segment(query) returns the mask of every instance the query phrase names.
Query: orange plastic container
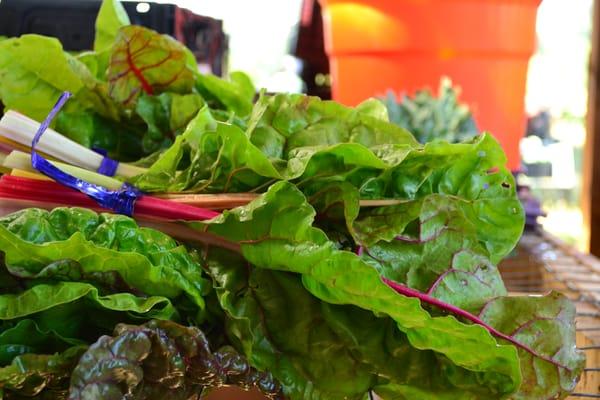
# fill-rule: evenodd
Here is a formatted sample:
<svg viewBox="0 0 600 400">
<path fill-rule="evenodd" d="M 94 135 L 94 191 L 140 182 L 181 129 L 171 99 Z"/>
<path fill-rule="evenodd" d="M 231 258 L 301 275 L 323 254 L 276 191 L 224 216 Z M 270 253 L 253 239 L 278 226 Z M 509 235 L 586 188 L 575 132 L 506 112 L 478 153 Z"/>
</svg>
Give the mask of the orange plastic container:
<svg viewBox="0 0 600 400">
<path fill-rule="evenodd" d="M 492 132 L 504 147 L 509 159 L 509 167 L 516 170 L 519 166 L 519 141 L 525 130 L 524 102 L 528 61 L 535 48 L 535 27 L 537 8 L 542 0 L 320 0 L 323 7 L 326 49 L 330 60 L 333 98 L 349 105 L 354 105 L 369 97 L 383 95 L 389 90 L 411 93 L 426 86 L 436 92 L 441 76 L 449 76 L 455 84 L 462 88 L 461 100 L 470 105 L 480 129 Z"/>
</svg>

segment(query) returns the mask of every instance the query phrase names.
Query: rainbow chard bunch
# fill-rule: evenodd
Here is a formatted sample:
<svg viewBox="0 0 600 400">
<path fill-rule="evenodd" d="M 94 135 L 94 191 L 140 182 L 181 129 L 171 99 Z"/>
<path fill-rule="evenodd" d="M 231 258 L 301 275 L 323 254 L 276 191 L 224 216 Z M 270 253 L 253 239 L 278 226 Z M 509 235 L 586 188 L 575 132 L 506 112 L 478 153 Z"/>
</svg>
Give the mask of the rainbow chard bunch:
<svg viewBox="0 0 600 400">
<path fill-rule="evenodd" d="M 575 387 L 585 359 L 575 346 L 574 306 L 565 296 L 554 292 L 538 297 L 509 297 L 495 265 L 512 250 L 522 232 L 524 216 L 500 145 L 487 133 L 462 144 L 436 142 L 420 146 L 408 132 L 386 121 L 379 102 L 368 102 L 354 109 L 300 95 L 280 95 L 259 98 L 245 128 L 216 119 L 208 107 L 203 107 L 179 137 L 133 182 L 148 192 L 261 192 L 250 204 L 223 212 L 212 220 L 182 223 L 169 227 L 180 243 L 157 231 L 140 228 L 128 217 L 95 214 L 83 209 L 58 209 L 49 213 L 31 208 L 0 219 L 0 243 L 6 270 L 2 294 L 7 332 L 25 323 L 44 340 L 33 346 L 17 338 L 35 336 L 6 334 L 8 349 L 20 349 L 5 356 L 6 380 L 0 384 L 8 393 L 17 393 L 41 380 L 29 394 L 71 393 L 86 382 L 92 384 L 90 398 L 102 398 L 100 390 L 137 399 L 161 399 L 166 387 L 184 398 L 200 392 L 202 375 L 193 363 L 173 364 L 174 377 L 156 381 L 154 357 L 134 348 L 125 358 L 128 381 L 109 380 L 96 387 L 96 374 L 112 377 L 116 374 L 94 370 L 79 346 L 95 354 L 119 345 L 122 329 L 117 327 L 115 339 L 102 338 L 122 323 L 133 325 L 153 320 L 167 320 L 202 329 L 215 348 L 225 345 L 237 350 L 257 372 L 235 378 L 244 387 L 250 380 L 274 396 L 282 395 L 292 400 L 363 399 L 371 390 L 386 399 L 513 399 L 546 400 L 566 397 Z M 20 368 L 22 357 L 61 357 L 65 362 L 44 361 L 32 378 Z M 147 343 L 155 343 L 149 325 L 126 334 L 123 343 L 135 343 L 132 335 Z"/>
<path fill-rule="evenodd" d="M 410 132 L 390 122 L 385 104 L 371 99 L 354 108 L 302 95 L 263 95 L 252 105 L 253 90 L 242 74 L 225 81 L 195 72 L 189 52 L 174 40 L 140 27 L 129 26 L 117 1 L 106 0 L 99 15 L 95 51 L 74 56 L 64 53 L 55 40 L 33 35 L 0 41 L 0 99 L 4 104 L 41 120 L 63 89 L 74 93 L 74 99 L 59 115 L 56 128 L 88 145 L 99 144 L 124 158 L 153 154 L 127 182 L 150 194 L 243 193 L 255 200 L 205 221 L 151 222 L 171 235 L 140 226 L 131 218 L 76 208 L 59 208 L 49 212 L 31 208 L 0 218 L 0 386 L 6 399 L 136 399 L 195 399 L 217 386 L 230 384 L 261 389 L 268 396 L 293 400 L 365 400 L 371 391 L 386 399 L 453 400 L 498 399 L 531 400 L 563 399 L 573 390 L 586 360 L 575 346 L 574 306 L 565 296 L 554 292 L 538 297 L 509 297 L 495 265 L 517 244 L 525 219 L 503 151 L 493 137 L 485 133 L 457 145 L 437 140 L 421 145 Z M 116 176 L 115 188 L 124 183 Z"/>
<path fill-rule="evenodd" d="M 170 37 L 140 26 L 130 25 L 128 16 L 118 0 L 104 1 L 97 18 L 94 50 L 73 55 L 64 51 L 60 42 L 53 38 L 36 35 L 27 35 L 0 41 L 0 101 L 6 108 L 15 110 L 39 121 L 43 120 L 63 91 L 74 93 L 74 98 L 58 117 L 55 127 L 58 131 L 82 144 L 107 150 L 114 159 L 132 160 L 156 152 L 170 144 L 204 104 L 208 104 L 221 119 L 246 116 L 251 110 L 255 89 L 247 76 L 241 72 L 231 73 L 229 80 L 223 80 L 212 75 L 200 75 L 194 56 L 185 46 Z"/>
</svg>

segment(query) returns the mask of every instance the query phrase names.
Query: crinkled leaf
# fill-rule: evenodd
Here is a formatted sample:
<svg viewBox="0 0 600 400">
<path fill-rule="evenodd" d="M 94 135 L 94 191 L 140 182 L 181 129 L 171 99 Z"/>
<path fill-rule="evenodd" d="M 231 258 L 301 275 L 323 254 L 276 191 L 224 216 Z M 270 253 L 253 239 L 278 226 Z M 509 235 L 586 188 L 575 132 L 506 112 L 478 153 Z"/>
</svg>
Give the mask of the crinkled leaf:
<svg viewBox="0 0 600 400">
<path fill-rule="evenodd" d="M 203 97 L 208 101 L 212 108 L 221 109 L 234 112 L 236 115 L 244 117 L 251 113 L 253 105 L 253 101 L 256 91 L 255 87 L 249 77 L 242 72 L 236 71 L 229 74 L 229 81 L 220 78 L 210 74 L 197 74 L 196 81 L 196 87 Z"/>
<path fill-rule="evenodd" d="M 453 366 L 430 351 L 421 351 L 411 347 L 405 335 L 400 332 L 391 318 L 376 317 L 369 311 L 350 306 L 335 306 L 320 301 L 306 291 L 298 277 L 293 274 L 254 268 L 240 257 L 212 248 L 206 254 L 209 271 L 214 278 L 219 299 L 228 316 L 227 330 L 234 343 L 239 343 L 252 364 L 271 371 L 281 383 L 289 399 L 362 399 L 370 388 L 381 388 L 392 383 L 405 387 L 405 393 L 414 392 L 427 393 L 427 398 L 433 399 L 442 398 L 453 399 L 479 395 L 483 398 L 495 395 L 477 382 L 477 375 Z"/>
<path fill-rule="evenodd" d="M 5 398 L 10 399 L 24 397 L 29 398 L 40 395 L 43 399 L 66 399 L 66 387 L 72 371 L 81 355 L 85 352 L 85 347 L 78 346 L 69 349 L 62 353 L 53 355 L 47 355 L 27 354 L 16 357 L 10 366 L 0 368 L 0 388 L 5 391 Z M 43 390 L 47 393 L 41 394 Z"/>
<path fill-rule="evenodd" d="M 143 93 L 150 95 L 159 94 L 167 91 L 182 94 L 191 93 L 194 82 L 193 70 L 189 68 L 186 59 L 185 47 L 174 39 L 166 35 L 161 35 L 149 29 L 139 26 L 125 26 L 120 29 L 111 53 L 107 77 L 109 84 L 109 94 L 116 102 L 121 103 L 128 107 L 133 107 L 138 97 Z"/>
<path fill-rule="evenodd" d="M 351 304 L 370 311 L 378 315 L 387 315 L 395 321 L 399 330 L 405 333 L 411 346 L 417 349 L 434 351 L 438 357 L 447 358 L 451 367 L 477 375 L 475 379 L 467 379 L 464 372 L 452 377 L 452 382 L 463 390 L 476 382 L 478 386 L 494 392 L 499 399 L 516 391 L 517 396 L 526 391 L 526 385 L 519 391 L 521 380 L 521 369 L 517 354 L 517 347 L 498 343 L 486 328 L 478 324 L 471 325 L 460 321 L 453 316 L 434 317 L 422 308 L 418 299 L 390 293 L 377 270 L 350 252 L 337 250 L 322 232 L 312 227 L 314 212 L 298 190 L 286 183 L 278 183 L 270 188 L 267 194 L 248 206 L 225 213 L 220 217 L 208 223 L 192 223 L 199 229 L 206 230 L 240 244 L 244 257 L 252 264 L 262 268 L 293 272 L 301 274 L 304 286 L 315 296 L 325 302 L 335 304 Z M 537 382 L 540 391 L 553 392 L 553 384 L 551 379 L 540 378 Z M 568 344 L 572 336 L 564 331 L 550 340 Z M 572 352 L 565 356 L 574 365 L 580 365 L 581 361 L 578 353 Z M 565 316 L 566 325 L 572 330 L 574 325 L 570 316 Z M 533 349 L 535 356 L 543 361 L 543 353 Z"/>
<path fill-rule="evenodd" d="M 184 248 L 167 235 L 151 229 L 138 227 L 131 218 L 109 214 L 97 214 L 90 210 L 75 208 L 57 208 L 50 212 L 38 209 L 28 209 L 14 213 L 0 219 L 0 247 L 4 253 L 7 267 L 11 274 L 30 279 L 43 277 L 47 275 L 58 276 L 70 281 L 86 281 L 105 286 L 120 289 L 124 286 L 147 295 L 175 298 L 184 293 L 189 297 L 201 312 L 204 308 L 203 294 L 208 288 L 207 282 L 202 278 L 200 268 Z"/>
<path fill-rule="evenodd" d="M 369 366 L 355 359 L 352 353 L 340 340 L 324 319 L 321 302 L 306 291 L 298 277 L 288 273 L 264 270 L 252 267 L 242 257 L 211 248 L 207 254 L 208 269 L 215 282 L 215 287 L 221 305 L 227 314 L 227 331 L 233 342 L 238 344 L 255 367 L 272 372 L 282 385 L 286 396 L 291 399 L 360 399 L 375 382 L 375 378 Z"/>
<path fill-rule="evenodd" d="M 167 321 L 152 321 L 140 326 L 119 325 L 115 328 L 114 337 L 104 336 L 91 346 L 81 358 L 71 377 L 69 400 L 90 400 L 100 398 L 108 400 L 125 398 L 157 400 L 166 398 L 183 399 L 196 398 L 204 389 L 229 384 L 239 385 L 244 388 L 258 387 L 271 397 L 275 398 L 279 397 L 279 387 L 269 374 L 257 372 L 250 367 L 246 361 L 231 348 L 224 348 L 212 354 L 204 334 L 198 328 L 181 326 Z"/>
<path fill-rule="evenodd" d="M 53 38 L 36 35 L 24 35 L 18 38 L 14 38 L 4 41 L 0 45 L 0 98 L 7 107 L 19 111 L 36 120 L 43 120 L 54 105 L 57 99 L 63 91 L 69 91 L 75 95 L 75 99 L 69 102 L 67 109 L 75 110 L 92 108 L 100 114 L 114 119 L 118 119 L 119 110 L 108 97 L 108 89 L 106 85 L 95 78 L 83 63 L 76 58 L 64 52 L 59 41 Z"/>
<path fill-rule="evenodd" d="M 489 299 L 507 294 L 498 270 L 489 260 L 485 245 L 485 240 L 479 237 L 473 210 L 473 203 L 450 196 L 436 194 L 428 196 L 421 200 L 407 202 L 397 206 L 383 207 L 367 212 L 355 222 L 353 229 L 360 243 L 369 243 L 360 248 L 365 260 L 369 260 L 382 275 L 389 279 L 399 282 L 451 304 L 467 310 L 478 310 Z"/>
<path fill-rule="evenodd" d="M 159 191 L 218 192 L 260 190 L 275 180 L 291 180 L 310 196 L 345 181 L 355 187 L 361 199 L 421 199 L 436 193 L 455 196 L 468 202 L 471 207 L 465 207 L 466 218 L 477 228 L 477 237 L 489 253 L 491 263 L 496 263 L 514 247 L 522 231 L 523 217 L 522 208 L 516 196 L 513 177 L 504 166 L 506 159 L 499 144 L 489 135 L 483 135 L 465 144 L 431 143 L 422 148 L 400 143 L 404 140 L 400 132 L 389 130 L 389 124 L 371 117 L 368 123 L 361 125 L 366 116 L 334 103 L 318 102 L 308 97 L 276 96 L 257 104 L 246 133 L 235 126 L 216 122 L 205 112 L 192 121 L 183 136 L 143 175 L 132 181 L 144 190 Z M 286 153 L 286 149 L 293 140 L 304 141 L 313 136 L 319 141 L 342 142 L 337 144 L 326 144 L 297 147 Z M 417 216 L 407 216 L 411 218 L 399 222 L 397 217 L 388 234 L 414 221 Z M 336 113 L 349 119 L 332 120 Z M 180 163 L 188 158 L 189 162 L 181 171 Z M 354 130 L 359 134 L 354 138 L 346 135 Z M 349 127 L 350 120 L 360 124 L 354 128 Z M 330 136 L 324 127 L 332 123 Z M 354 238 L 361 243 L 368 238 Z M 373 237 L 373 241 L 390 238 Z M 355 139 L 361 143 L 346 143 Z M 379 131 L 379 125 L 387 127 Z"/>
<path fill-rule="evenodd" d="M 61 305 L 85 299 L 101 308 L 121 312 L 130 312 L 138 314 L 148 314 L 150 318 L 170 319 L 176 317 L 176 311 L 168 299 L 164 297 L 156 296 L 141 298 L 129 293 L 121 293 L 106 295 L 101 295 L 96 287 L 90 284 L 79 282 L 60 282 L 53 284 L 38 284 L 18 294 L 0 294 L 0 320 L 12 320 L 25 317 L 46 311 Z"/>
<path fill-rule="evenodd" d="M 406 335 L 411 346 L 423 350 L 431 350 L 446 357 L 455 365 L 476 374 L 481 385 L 498 394 L 498 397 L 509 395 L 518 389 L 521 379 L 516 349 L 507 345 L 498 345 L 490 333 L 480 326 L 464 324 L 452 316 L 434 317 L 422 309 L 418 300 L 397 295 L 382 282 L 378 272 L 351 252 L 337 250 L 320 230 L 312 227 L 314 212 L 300 192 L 289 184 L 279 183 L 272 186 L 265 196 L 247 206 L 227 213 L 207 224 L 193 223 L 199 229 L 206 230 L 233 241 L 240 243 L 244 256 L 250 263 L 262 268 L 294 272 L 302 275 L 303 285 L 314 295 L 323 301 L 334 304 L 350 304 L 369 310 L 379 315 L 388 315 Z"/>
</svg>

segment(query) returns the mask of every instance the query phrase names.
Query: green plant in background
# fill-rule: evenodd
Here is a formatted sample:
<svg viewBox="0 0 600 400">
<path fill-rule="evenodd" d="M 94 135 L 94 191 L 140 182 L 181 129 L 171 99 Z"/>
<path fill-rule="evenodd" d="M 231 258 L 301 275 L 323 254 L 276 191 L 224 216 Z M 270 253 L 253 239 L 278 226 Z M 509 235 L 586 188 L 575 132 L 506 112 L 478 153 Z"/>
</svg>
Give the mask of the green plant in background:
<svg viewBox="0 0 600 400">
<path fill-rule="evenodd" d="M 459 93 L 448 78 L 443 78 L 440 84 L 437 98 L 428 90 L 424 89 L 419 91 L 412 97 L 403 94 L 399 100 L 391 90 L 383 100 L 387 108 L 390 121 L 410 131 L 421 144 L 435 140 L 443 140 L 453 143 L 461 142 L 470 139 L 479 133 L 475 122 L 467 105 L 459 103 L 458 99 Z"/>
</svg>

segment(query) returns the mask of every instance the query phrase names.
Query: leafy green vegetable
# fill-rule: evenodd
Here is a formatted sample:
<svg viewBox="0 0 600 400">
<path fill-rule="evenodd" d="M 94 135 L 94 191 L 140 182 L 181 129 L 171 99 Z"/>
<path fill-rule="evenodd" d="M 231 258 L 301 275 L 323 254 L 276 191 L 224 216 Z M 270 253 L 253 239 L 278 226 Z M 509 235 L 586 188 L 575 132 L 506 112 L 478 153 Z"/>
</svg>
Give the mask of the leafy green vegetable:
<svg viewBox="0 0 600 400">
<path fill-rule="evenodd" d="M 172 93 L 164 93 L 157 96 L 151 96 L 143 95 L 138 101 L 136 107 L 136 112 L 145 121 L 148 126 L 148 131 L 144 138 L 143 146 L 147 154 L 168 146 L 176 136 L 182 132 L 199 111 L 203 104 L 202 98 L 197 94 L 180 95 Z"/>
<path fill-rule="evenodd" d="M 192 222 L 181 229 L 197 229 L 210 236 L 212 241 L 188 249 L 165 234 L 138 226 L 132 219 L 80 209 L 24 210 L 0 219 L 0 388 L 6 398 L 184 398 L 197 398 L 211 387 L 226 384 L 259 387 L 276 398 L 282 392 L 292 400 L 364 400 L 370 390 L 390 399 L 563 399 L 574 387 L 585 360 L 574 344 L 574 308 L 566 298 L 555 293 L 539 298 L 509 298 L 495 265 L 515 246 L 523 228 L 523 214 L 501 146 L 486 133 L 456 145 L 430 138 L 442 136 L 452 141 L 473 129 L 469 113 L 458 104 L 451 87 L 443 87 L 439 101 L 424 94 L 395 108 L 372 98 L 354 108 L 302 95 L 261 95 L 254 105 L 256 90 L 245 73 L 232 73 L 227 80 L 198 73 L 193 54 L 173 39 L 131 24 L 117 0 L 104 0 L 97 22 L 94 50 L 73 56 L 64 52 L 56 40 L 33 35 L 0 41 L 0 102 L 41 120 L 63 90 L 74 92 L 74 100 L 57 118 L 55 128 L 87 146 L 101 146 L 117 159 L 136 159 L 149 170 L 131 181 L 149 192 L 266 192 L 254 202 L 207 222 Z M 403 123 L 427 144 L 421 145 L 407 130 L 392 123 L 400 111 Z M 233 346 L 245 359 L 228 347 L 212 354 L 200 326 L 215 346 Z"/>
<path fill-rule="evenodd" d="M 389 92 L 386 98 L 382 99 L 387 107 L 390 121 L 412 132 L 421 144 L 436 140 L 444 140 L 452 143 L 456 143 L 468 140 L 479 133 L 474 120 L 468 107 L 458 102 L 458 94 L 448 79 L 443 79 L 440 85 L 437 99 L 427 90 L 420 90 L 412 98 L 404 94 L 399 101 L 393 92 Z"/>
<path fill-rule="evenodd" d="M 62 92 L 69 91 L 75 95 L 56 120 L 56 130 L 85 146 L 103 148 L 115 160 L 132 161 L 164 149 L 172 144 L 174 138 L 185 130 L 186 126 L 206 101 L 216 108 L 215 114 L 221 121 L 233 121 L 240 126 L 245 126 L 245 119 L 252 109 L 255 89 L 247 75 L 234 71 L 226 81 L 214 76 L 204 76 L 198 72 L 194 56 L 187 48 L 173 39 L 143 27 L 130 25 L 128 15 L 118 0 L 104 0 L 96 22 L 96 34 L 93 50 L 74 55 L 67 53 L 56 39 L 35 35 L 29 35 L 0 41 L 0 103 L 7 108 L 16 110 L 38 121 L 44 119 Z"/>
<path fill-rule="evenodd" d="M 142 144 L 145 127 L 142 123 L 124 123 L 100 116 L 96 112 L 89 110 L 70 110 L 66 109 L 59 113 L 56 119 L 56 130 L 75 141 L 89 148 L 100 148 L 108 151 L 111 157 L 118 158 L 124 161 L 128 161 L 139 157 Z"/>
<path fill-rule="evenodd" d="M 4 398 L 11 399 L 21 396 L 28 398 L 33 397 L 47 399 L 67 399 L 65 387 L 70 378 L 71 372 L 79 359 L 86 347 L 78 346 L 67 350 L 63 353 L 52 355 L 43 355 L 27 354 L 16 357 L 11 365 L 0 369 L 0 385 L 6 393 Z"/>
<path fill-rule="evenodd" d="M 229 75 L 230 81 L 223 80 L 213 75 L 197 75 L 196 87 L 199 92 L 209 103 L 213 108 L 220 109 L 230 110 L 239 116 L 246 117 L 252 110 L 254 97 L 256 93 L 256 89 L 248 76 L 242 72 L 236 71 Z"/>
<path fill-rule="evenodd" d="M 0 327 L 0 365 L 8 365 L 17 356 L 22 354 L 33 353 L 41 354 L 44 353 L 53 353 L 65 350 L 71 346 L 81 344 L 80 340 L 60 336 L 57 332 L 46 327 L 40 327 L 39 322 L 32 319 L 22 319 L 17 322 L 11 321 L 4 321 Z"/>
<path fill-rule="evenodd" d="M 73 346 L 85 346 L 98 340 L 98 336 L 111 333 L 118 323 L 135 324 L 153 319 L 187 321 L 199 325 L 209 318 L 212 322 L 211 330 L 219 330 L 219 321 L 208 315 L 205 300 L 211 288 L 194 256 L 168 236 L 152 229 L 138 227 L 132 219 L 120 215 L 102 214 L 79 208 L 58 208 L 51 211 L 27 209 L 0 218 L 0 322 L 0 366 L 0 388 L 7 392 L 8 399 L 35 395 L 66 398 L 70 373 L 77 360 L 67 356 Z M 261 379 L 266 376 L 253 374 Z"/>
<path fill-rule="evenodd" d="M 56 39 L 33 35 L 24 35 L 19 38 L 12 38 L 0 42 L 0 97 L 5 106 L 25 113 L 35 119 L 42 120 L 48 113 L 62 91 L 69 91 L 76 95 L 85 90 L 85 83 L 79 74 L 81 68 L 76 67 L 77 60 L 63 52 L 60 42 Z"/>
<path fill-rule="evenodd" d="M 95 24 L 96 33 L 94 43 L 94 49 L 97 53 L 111 48 L 116 39 L 116 34 L 120 28 L 130 24 L 129 18 L 124 8 L 119 0 L 106 0 L 108 1 L 103 1 Z"/>
<path fill-rule="evenodd" d="M 323 153 L 338 153 L 349 158 L 347 164 L 354 162 L 371 167 L 386 168 L 386 163 L 402 156 L 415 142 L 409 133 L 392 125 L 338 104 L 300 95 L 279 95 L 263 99 L 255 107 L 246 132 L 237 126 L 216 121 L 208 110 L 198 114 L 178 140 L 150 168 L 148 172 L 133 181 L 137 186 L 146 191 L 177 191 L 212 192 L 252 190 L 265 184 L 274 179 L 306 179 L 305 171 L 315 174 L 308 164 L 314 156 Z M 378 146 L 393 144 L 383 156 L 381 161 L 373 152 L 381 152 Z M 182 159 L 188 159 L 191 163 L 180 173 L 176 172 Z M 344 165 L 337 163 L 335 174 L 343 172 Z M 332 133 L 323 135 L 328 130 Z"/>
<path fill-rule="evenodd" d="M 514 399 L 549 399 L 549 394 L 560 397 L 565 397 L 575 389 L 576 384 L 585 362 L 583 354 L 575 346 L 575 335 L 573 323 L 576 311 L 574 306 L 568 298 L 556 292 L 552 292 L 544 297 L 502 297 L 490 300 L 479 312 L 479 318 L 505 333 L 510 333 L 511 337 L 556 363 L 550 363 L 519 347 L 519 352 L 522 374 L 526 378 Z"/>
<path fill-rule="evenodd" d="M 208 290 L 208 284 L 201 276 L 199 267 L 183 247 L 177 245 L 173 239 L 157 231 L 146 228 L 139 228 L 133 220 L 123 216 L 107 214 L 99 215 L 90 210 L 58 208 L 50 212 L 34 209 L 28 209 L 0 219 L 0 245 L 5 255 L 6 265 L 10 272 L 24 278 L 34 278 L 57 275 L 69 280 L 77 281 L 82 280 L 117 289 L 128 288 L 138 290 L 147 295 L 175 298 L 185 293 L 201 312 L 204 308 L 203 294 Z"/>
<path fill-rule="evenodd" d="M 499 343 L 482 325 L 470 325 L 452 316 L 436 316 L 437 312 L 423 310 L 418 299 L 394 294 L 382 280 L 381 273 L 373 265 L 375 261 L 366 262 L 351 252 L 338 250 L 322 231 L 312 227 L 314 212 L 301 193 L 290 184 L 279 183 L 272 186 L 265 195 L 246 207 L 225 212 L 222 217 L 207 223 L 192 223 L 194 227 L 214 234 L 240 244 L 243 257 L 256 268 L 292 272 L 300 275 L 304 287 L 314 296 L 324 302 L 336 305 L 352 305 L 373 312 L 374 316 L 391 318 L 410 344 L 409 351 L 432 351 L 443 375 L 447 377 L 449 390 L 459 390 L 462 398 L 505 398 L 512 395 L 522 398 L 531 398 L 530 379 L 536 379 L 537 398 L 564 397 L 574 387 L 575 379 L 582 367 L 583 357 L 574 350 L 574 328 L 571 313 L 567 310 L 563 320 L 557 323 L 562 329 L 552 329 L 544 339 L 544 343 L 554 343 L 565 349 L 564 358 L 573 367 L 561 381 L 564 387 L 557 387 L 556 380 L 536 378 L 534 370 L 527 367 L 531 360 L 532 353 L 520 354 L 513 345 Z M 278 376 L 278 365 L 271 364 L 282 357 L 265 346 L 259 348 L 267 354 L 261 356 L 251 345 L 241 342 L 244 350 L 251 361 L 256 357 L 282 381 L 286 394 L 294 396 L 294 386 L 287 386 L 286 376 Z M 427 393 L 429 388 L 418 386 L 409 389 L 405 381 L 396 381 L 394 376 L 381 376 L 382 382 L 374 389 L 389 393 L 397 389 L 396 397 L 408 393 Z M 558 364 L 563 368 L 560 358 L 552 362 L 547 361 L 548 348 L 542 346 L 531 349 L 536 363 L 552 374 Z M 521 306 L 505 314 L 508 320 L 522 321 L 532 317 Z M 518 339 L 525 347 L 538 337 L 537 331 L 527 331 Z M 524 298 L 518 300 L 533 310 L 538 306 L 536 299 Z M 233 329 L 233 333 L 247 340 L 257 337 L 255 331 L 246 336 L 240 329 Z M 551 296 L 543 301 L 552 304 L 548 310 L 557 310 L 556 302 L 561 300 Z M 472 268 L 472 263 L 480 260 L 466 257 L 461 268 Z M 496 329 L 511 333 L 505 325 L 492 322 Z M 512 300 L 500 297 L 493 301 L 500 304 Z M 363 357 L 368 359 L 370 349 L 362 347 Z M 285 327 L 275 319 L 272 323 L 285 332 Z M 241 306 L 237 311 L 251 312 L 249 307 Z M 269 321 L 268 313 L 258 313 L 265 321 Z M 386 371 L 385 367 L 376 365 L 374 371 Z M 250 291 L 254 287 L 265 288 L 261 285 L 249 285 Z M 482 391 L 487 391 L 487 397 L 482 396 Z M 241 318 L 230 311 L 234 318 Z"/>
<path fill-rule="evenodd" d="M 388 377 L 404 382 L 406 386 L 432 393 L 430 398 L 443 395 L 456 399 L 464 392 L 457 388 L 452 389 L 442 370 L 443 364 L 438 362 L 433 352 L 412 350 L 405 336 L 398 331 L 391 319 L 378 318 L 369 312 L 348 306 L 337 306 L 321 302 L 305 290 L 300 279 L 292 274 L 250 267 L 243 259 L 212 248 L 208 253 L 210 273 L 215 277 L 219 299 L 230 320 L 227 325 L 233 341 L 238 342 L 253 364 L 271 371 L 281 382 L 288 397 L 292 399 L 362 399 L 367 391 Z"/>
<path fill-rule="evenodd" d="M 111 52 L 107 76 L 110 96 L 117 102 L 123 104 L 127 107 L 131 107 L 142 93 L 153 95 L 168 91 L 181 94 L 190 93 L 194 84 L 194 76 L 186 61 L 185 47 L 174 39 L 166 35 L 161 35 L 149 29 L 139 26 L 125 26 L 120 28 Z"/>
<path fill-rule="evenodd" d="M 188 399 L 199 395 L 209 388 L 233 384 L 248 389 L 256 386 L 271 398 L 279 398 L 280 388 L 268 373 L 261 373 L 250 367 L 246 361 L 230 347 L 223 348 L 213 354 L 210 350 L 207 339 L 198 328 L 184 327 L 168 321 L 152 321 L 142 326 L 119 325 L 115 329 L 115 338 L 104 336 L 91 346 L 81 358 L 71 377 L 70 399 L 96 399 L 101 398 L 106 400 L 127 398 L 144 399 L 163 399 L 167 397 L 178 399 Z"/>
</svg>

